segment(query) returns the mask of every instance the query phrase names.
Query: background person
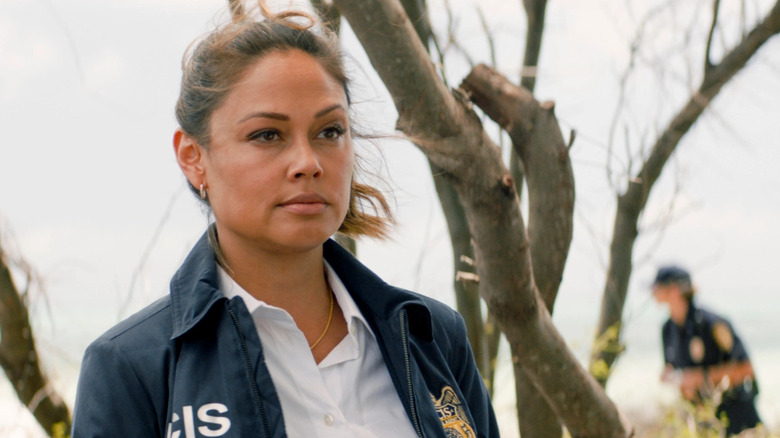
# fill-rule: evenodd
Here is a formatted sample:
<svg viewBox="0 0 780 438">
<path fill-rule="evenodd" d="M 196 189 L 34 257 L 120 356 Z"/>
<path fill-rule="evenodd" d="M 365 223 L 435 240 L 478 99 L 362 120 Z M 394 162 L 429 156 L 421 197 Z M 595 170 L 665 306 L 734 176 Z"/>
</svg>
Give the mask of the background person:
<svg viewBox="0 0 780 438">
<path fill-rule="evenodd" d="M 273 15 L 259 4 L 266 19 L 258 22 L 244 14 L 205 37 L 185 60 L 181 92 L 176 111 L 180 127 L 173 137 L 177 160 L 191 187 L 213 214 L 214 221 L 171 280 L 170 294 L 114 327 L 90 345 L 83 359 L 74 412 L 73 438 L 106 436 L 191 438 L 198 437 L 498 437 L 498 430 L 490 400 L 472 355 L 462 318 L 451 308 L 432 299 L 388 285 L 328 237 L 336 233 L 382 237 L 387 231 L 387 203 L 379 191 L 357 182 L 348 91 L 338 41 L 324 30 L 311 29 L 308 16 L 295 12 Z M 379 207 L 370 215 L 363 210 L 364 203 Z"/>
<path fill-rule="evenodd" d="M 754 401 L 758 391 L 754 372 L 744 345 L 727 319 L 696 306 L 693 299 L 695 292 L 690 275 L 685 269 L 677 266 L 666 266 L 659 269 L 652 286 L 653 294 L 657 302 L 668 306 L 670 317 L 663 326 L 662 333 L 665 369 L 662 375 L 663 381 L 676 383 L 685 399 L 695 403 L 708 399 L 717 403 L 716 416 L 721 419 L 729 436 L 745 429 L 755 427 L 760 421 Z"/>
</svg>

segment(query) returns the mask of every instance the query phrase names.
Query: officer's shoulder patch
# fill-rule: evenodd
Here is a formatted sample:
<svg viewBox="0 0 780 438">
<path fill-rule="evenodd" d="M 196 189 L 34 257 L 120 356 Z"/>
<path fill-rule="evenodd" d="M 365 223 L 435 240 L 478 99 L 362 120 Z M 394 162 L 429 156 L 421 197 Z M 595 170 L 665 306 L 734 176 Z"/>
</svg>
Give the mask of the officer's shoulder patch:
<svg viewBox="0 0 780 438">
<path fill-rule="evenodd" d="M 434 405 L 446 434 L 447 438 L 477 438 L 473 428 L 469 425 L 465 411 L 461 402 L 452 387 L 446 386 L 442 388 L 440 397 L 438 399 L 432 393 L 431 395 Z"/>
<path fill-rule="evenodd" d="M 728 353 L 732 350 L 734 342 L 733 334 L 727 323 L 721 321 L 714 324 L 712 333 L 715 340 L 719 348 L 723 351 Z"/>
</svg>

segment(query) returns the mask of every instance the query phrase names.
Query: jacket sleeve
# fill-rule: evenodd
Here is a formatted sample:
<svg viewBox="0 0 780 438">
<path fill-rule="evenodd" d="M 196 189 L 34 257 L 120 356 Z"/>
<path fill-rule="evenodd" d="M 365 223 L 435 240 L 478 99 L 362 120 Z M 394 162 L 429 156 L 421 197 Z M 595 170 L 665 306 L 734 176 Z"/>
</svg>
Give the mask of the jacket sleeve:
<svg viewBox="0 0 780 438">
<path fill-rule="evenodd" d="M 478 370 L 468 338 L 465 323 L 461 315 L 456 312 L 452 312 L 455 316 L 453 343 L 452 347 L 454 352 L 450 360 L 450 366 L 457 380 L 462 393 L 466 399 L 466 404 L 473 418 L 475 432 L 479 438 L 499 438 L 499 431 L 492 404 L 482 376 Z"/>
<path fill-rule="evenodd" d="M 110 339 L 102 338 L 95 341 L 87 350 L 82 363 L 74 408 L 72 438 L 132 437 L 143 438 L 162 437 L 164 433 L 159 424 L 152 400 L 132 364 Z"/>
</svg>

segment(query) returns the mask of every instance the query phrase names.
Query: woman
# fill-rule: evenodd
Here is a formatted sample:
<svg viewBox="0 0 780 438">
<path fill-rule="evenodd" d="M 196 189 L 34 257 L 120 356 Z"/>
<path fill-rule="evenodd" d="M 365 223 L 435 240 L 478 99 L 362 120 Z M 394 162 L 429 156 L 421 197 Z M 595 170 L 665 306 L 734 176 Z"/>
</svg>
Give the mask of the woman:
<svg viewBox="0 0 780 438">
<path fill-rule="evenodd" d="M 379 191 L 355 182 L 348 88 L 336 39 L 299 24 L 307 17 L 293 12 L 274 17 L 260 4 L 266 19 L 258 23 L 245 16 L 205 37 L 185 61 L 181 92 L 176 111 L 180 127 L 174 135 L 174 148 L 179 165 L 192 188 L 213 213 L 214 222 L 172 279 L 170 294 L 110 330 L 91 345 L 85 353 L 74 413 L 73 436 L 181 437 L 491 437 L 499 436 L 490 400 L 475 365 L 460 315 L 434 300 L 391 287 L 328 238 L 337 232 L 378 237 L 385 233 L 387 219 L 361 211 L 359 199 L 376 206 L 388 217 L 386 203 Z"/>
<path fill-rule="evenodd" d="M 697 404 L 708 403 L 716 406 L 715 417 L 722 422 L 728 437 L 737 434 L 744 430 L 756 427 L 761 421 L 755 406 L 755 398 L 758 393 L 755 374 L 745 346 L 728 321 L 721 316 L 699 307 L 694 302 L 695 289 L 688 271 L 680 267 L 671 265 L 659 268 L 652 289 L 655 301 L 668 307 L 670 317 L 663 326 L 662 336 L 665 365 L 661 380 L 677 384 L 684 399 Z"/>
</svg>

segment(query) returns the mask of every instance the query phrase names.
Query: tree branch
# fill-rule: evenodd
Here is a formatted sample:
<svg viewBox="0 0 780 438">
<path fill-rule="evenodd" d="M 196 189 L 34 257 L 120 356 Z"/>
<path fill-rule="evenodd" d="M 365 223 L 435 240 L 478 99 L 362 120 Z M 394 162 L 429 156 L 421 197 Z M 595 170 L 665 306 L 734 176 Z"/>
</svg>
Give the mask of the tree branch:
<svg viewBox="0 0 780 438">
<path fill-rule="evenodd" d="M 482 306 L 478 291 L 478 281 L 464 281 L 458 274 L 465 273 L 477 278 L 473 266 L 463 261 L 474 257 L 470 233 L 464 209 L 452 182 L 441 169 L 429 160 L 429 165 L 435 187 L 446 222 L 452 250 L 454 271 L 456 275 L 453 284 L 457 308 L 463 317 L 466 324 L 469 340 L 480 372 L 487 383 L 489 391 L 492 391 L 492 382 L 493 368 L 490 361 L 496 356 L 490 356 L 482 314 Z M 416 34 L 427 51 L 429 42 L 434 39 L 423 0 L 402 0 L 402 5 L 414 27 Z"/>
<path fill-rule="evenodd" d="M 402 5 L 424 47 L 428 48 L 429 39 L 431 38 L 432 32 L 429 20 L 427 14 L 427 9 L 425 4 L 425 0 L 401 0 Z"/>
<path fill-rule="evenodd" d="M 697 92 L 692 95 L 689 100 L 673 119 L 651 149 L 651 153 L 644 165 L 637 175 L 640 184 L 634 185 L 629 188 L 624 196 L 633 200 L 640 209 L 644 208 L 650 189 L 658 178 L 666 162 L 682 138 L 689 130 L 726 83 L 730 80 L 740 71 L 767 40 L 780 32 L 780 1 L 778 1 L 767 17 L 742 40 L 739 44 L 726 54 L 720 63 L 711 67 L 709 74 L 705 75 Z"/>
<path fill-rule="evenodd" d="M 484 65 L 479 65 L 465 78 L 461 87 L 471 93 L 471 100 L 481 108 L 492 119 L 509 133 L 516 153 L 520 156 L 525 168 L 529 191 L 529 224 L 528 229 L 532 258 L 534 262 L 534 280 L 549 311 L 553 308 L 572 237 L 574 200 L 574 180 L 567 147 L 554 114 L 552 103 L 539 104 L 528 90 L 515 86 L 494 70 Z"/>
<path fill-rule="evenodd" d="M 441 168 L 452 181 L 464 206 L 473 238 L 480 293 L 505 334 L 515 359 L 516 370 L 522 367 L 574 436 L 626 437 L 627 433 L 614 406 L 597 384 L 582 368 L 552 324 L 549 313 L 540 298 L 533 279 L 530 249 L 512 180 L 502 161 L 497 146 L 489 139 L 466 97 L 461 93 L 450 93 L 439 79 L 425 50 L 397 0 L 334 0 L 341 13 L 347 18 L 375 68 L 392 96 L 399 114 L 398 127 L 417 144 L 433 164 Z"/>
<path fill-rule="evenodd" d="M 38 422 L 49 435 L 53 435 L 55 430 L 67 432 L 70 430 L 70 414 L 68 408 L 56 392 L 50 388 L 50 383 L 41 370 L 32 330 L 29 320 L 28 311 L 16 286 L 13 281 L 2 247 L 0 247 L 0 334 L 0 364 L 22 403 L 27 406 Z"/>
<path fill-rule="evenodd" d="M 514 148 L 513 155 L 518 157 L 527 170 L 525 177 L 528 183 L 529 203 L 529 221 L 528 230 L 535 282 L 548 310 L 552 313 L 572 237 L 573 224 L 574 182 L 568 150 L 550 104 L 541 104 L 535 100 L 529 90 L 516 86 L 488 67 L 481 65 L 473 69 L 460 86 L 471 93 L 471 98 L 492 119 L 501 125 L 510 135 Z M 527 376 L 516 373 L 517 409 L 521 436 L 548 437 L 561 437 L 561 425 L 551 409 Z"/>
<path fill-rule="evenodd" d="M 541 46 L 544 29 L 547 0 L 523 0 L 523 4 L 526 12 L 527 22 L 526 42 L 523 65 L 521 76 L 521 86 L 534 93 L 538 63 L 541 51 Z"/>
<path fill-rule="evenodd" d="M 711 52 L 714 35 L 718 20 L 720 0 L 713 0 L 713 16 L 712 21 L 708 35 L 706 48 L 705 53 L 705 64 L 704 69 L 705 75 L 710 71 L 713 65 L 711 56 Z"/>
<path fill-rule="evenodd" d="M 312 5 L 327 28 L 337 35 L 340 33 L 341 17 L 340 13 L 332 3 L 328 4 L 323 0 L 311 0 Z"/>
<path fill-rule="evenodd" d="M 733 78 L 747 63 L 766 41 L 780 32 L 780 1 L 778 1 L 767 16 L 735 47 L 726 54 L 719 64 L 713 66 L 706 72 L 698 89 L 671 121 L 663 133 L 659 136 L 641 170 L 631 180 L 625 193 L 619 196 L 610 251 L 610 259 L 603 297 L 597 337 L 601 336 L 609 330 L 616 330 L 615 342 L 619 338 L 622 313 L 627 293 L 632 267 L 633 248 L 638 233 L 637 229 L 639 217 L 646 205 L 651 189 L 659 177 L 666 163 L 680 142 L 725 84 Z M 617 356 L 616 352 L 592 351 L 591 367 L 598 363 L 600 368 L 610 369 Z M 601 384 L 606 384 L 608 374 L 600 378 Z"/>
</svg>

